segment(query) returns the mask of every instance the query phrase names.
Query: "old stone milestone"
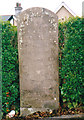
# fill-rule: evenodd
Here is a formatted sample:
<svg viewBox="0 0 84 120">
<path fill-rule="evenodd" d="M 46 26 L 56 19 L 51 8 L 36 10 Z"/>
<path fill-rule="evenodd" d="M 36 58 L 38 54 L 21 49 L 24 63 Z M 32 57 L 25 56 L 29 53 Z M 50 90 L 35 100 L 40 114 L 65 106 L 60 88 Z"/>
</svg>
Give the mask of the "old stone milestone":
<svg viewBox="0 0 84 120">
<path fill-rule="evenodd" d="M 35 7 L 37 8 L 31 8 L 24 11 L 18 16 L 18 42 L 19 60 L 19 64 L 20 84 L 20 111 L 22 115 L 26 115 L 32 113 L 36 111 L 45 111 L 50 110 L 57 109 L 59 105 L 59 84 L 58 77 L 59 79 L 58 72 L 58 30 L 57 15 L 52 12 L 44 8 L 39 8 Z"/>
</svg>

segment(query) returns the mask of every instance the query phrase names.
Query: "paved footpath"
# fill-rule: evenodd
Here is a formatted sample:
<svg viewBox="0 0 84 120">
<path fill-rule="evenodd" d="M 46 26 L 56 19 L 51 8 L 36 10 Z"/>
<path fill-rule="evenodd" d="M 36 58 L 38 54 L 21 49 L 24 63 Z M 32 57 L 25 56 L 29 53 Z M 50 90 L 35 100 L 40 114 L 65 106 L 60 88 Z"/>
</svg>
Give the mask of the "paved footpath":
<svg viewBox="0 0 84 120">
<path fill-rule="evenodd" d="M 37 119 L 40 120 L 84 120 L 84 114 L 78 114 L 74 115 L 64 115 L 57 117 L 52 117 Z"/>
</svg>

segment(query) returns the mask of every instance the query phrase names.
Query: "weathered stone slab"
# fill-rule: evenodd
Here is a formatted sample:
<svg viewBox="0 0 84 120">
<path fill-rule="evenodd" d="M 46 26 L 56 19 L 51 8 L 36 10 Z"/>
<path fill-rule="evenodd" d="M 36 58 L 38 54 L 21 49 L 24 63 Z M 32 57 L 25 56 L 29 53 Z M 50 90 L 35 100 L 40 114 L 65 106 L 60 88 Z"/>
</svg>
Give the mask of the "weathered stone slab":
<svg viewBox="0 0 84 120">
<path fill-rule="evenodd" d="M 20 108 L 21 114 L 25 115 L 39 110 L 41 111 L 45 111 L 51 109 L 57 109 L 59 104 L 59 84 L 58 77 L 59 79 L 58 72 L 58 29 L 57 16 L 52 12 L 46 9 L 42 8 L 30 8 L 32 9 L 28 9 L 20 14 L 18 17 L 18 43 L 19 59 L 19 63 L 20 83 Z"/>
</svg>

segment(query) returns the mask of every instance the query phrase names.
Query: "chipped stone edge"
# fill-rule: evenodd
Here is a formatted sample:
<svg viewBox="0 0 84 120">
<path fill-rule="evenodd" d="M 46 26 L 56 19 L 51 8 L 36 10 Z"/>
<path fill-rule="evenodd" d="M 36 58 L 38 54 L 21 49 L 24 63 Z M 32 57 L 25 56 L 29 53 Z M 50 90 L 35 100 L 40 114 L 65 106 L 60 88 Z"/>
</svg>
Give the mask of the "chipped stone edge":
<svg viewBox="0 0 84 120">
<path fill-rule="evenodd" d="M 46 111 L 48 112 L 53 111 L 51 109 L 47 108 L 43 109 L 45 108 L 21 108 L 20 106 L 20 115 L 23 116 L 32 114 L 38 111 L 42 111 L 40 112 Z"/>
</svg>

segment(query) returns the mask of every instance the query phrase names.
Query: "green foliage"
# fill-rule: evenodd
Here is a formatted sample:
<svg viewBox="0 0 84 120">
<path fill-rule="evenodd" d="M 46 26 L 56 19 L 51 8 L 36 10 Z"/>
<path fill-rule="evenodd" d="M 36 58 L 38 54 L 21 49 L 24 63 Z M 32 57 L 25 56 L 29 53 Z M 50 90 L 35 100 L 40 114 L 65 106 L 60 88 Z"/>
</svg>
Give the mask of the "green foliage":
<svg viewBox="0 0 84 120">
<path fill-rule="evenodd" d="M 2 116 L 1 105 L 2 107 L 2 33 L 1 35 L 2 29 L 2 25 L 0 23 L 0 120 L 1 120 Z"/>
<path fill-rule="evenodd" d="M 4 113 L 10 112 L 8 111 L 11 110 L 11 106 L 13 105 L 17 107 L 15 108 L 18 109 L 19 105 L 19 77 L 18 70 L 19 72 L 18 65 L 18 57 L 17 42 L 17 31 L 16 27 L 12 26 L 9 22 L 1 22 L 0 24 L 2 24 L 2 109 Z"/>
<path fill-rule="evenodd" d="M 66 104 L 69 108 L 73 108 L 79 106 L 77 105 L 82 104 L 84 103 L 83 98 L 84 93 L 83 86 L 83 55 L 84 55 L 83 50 L 83 46 L 84 40 L 82 38 L 82 18 L 81 18 L 75 17 L 77 18 L 71 18 L 63 23 L 59 23 L 59 41 L 60 53 L 59 57 L 60 65 L 60 84 L 61 96 L 64 104 L 65 102 Z"/>
</svg>

